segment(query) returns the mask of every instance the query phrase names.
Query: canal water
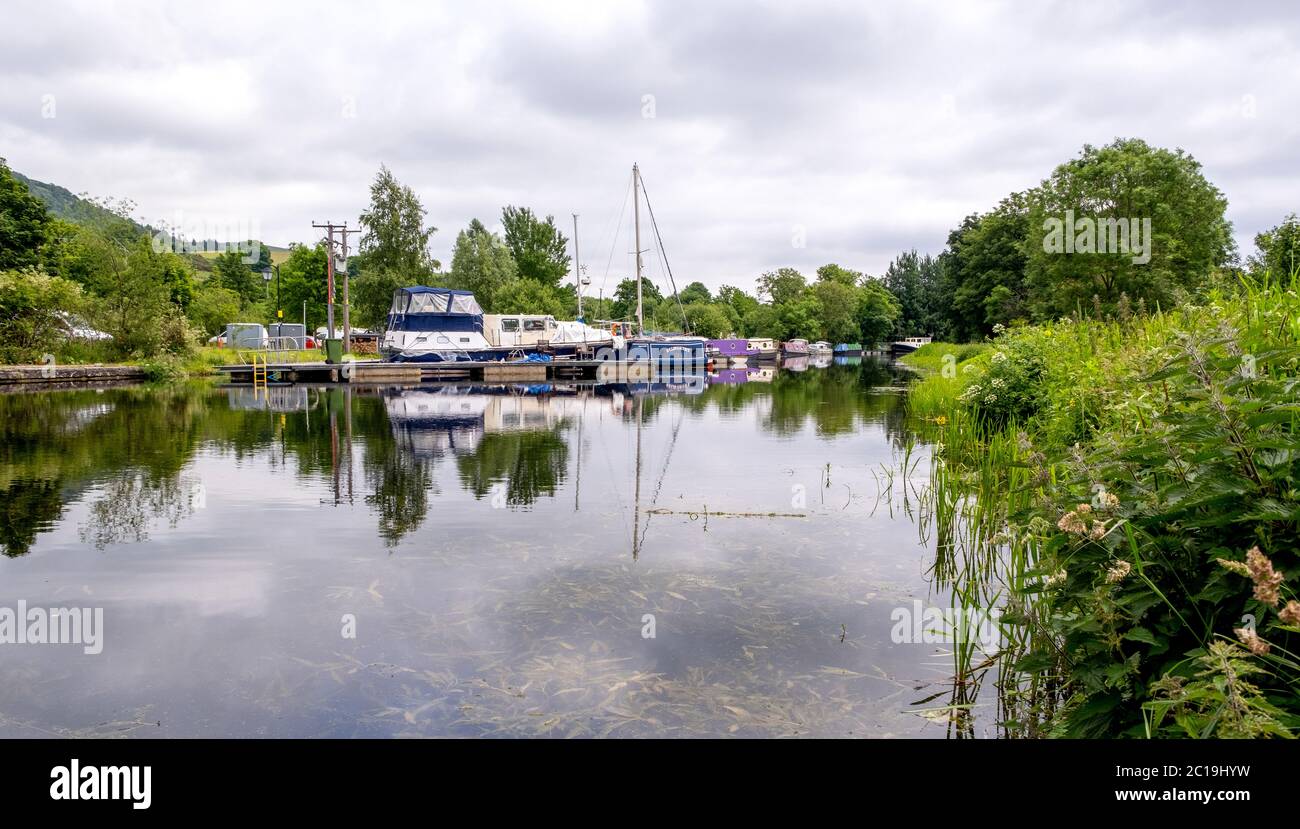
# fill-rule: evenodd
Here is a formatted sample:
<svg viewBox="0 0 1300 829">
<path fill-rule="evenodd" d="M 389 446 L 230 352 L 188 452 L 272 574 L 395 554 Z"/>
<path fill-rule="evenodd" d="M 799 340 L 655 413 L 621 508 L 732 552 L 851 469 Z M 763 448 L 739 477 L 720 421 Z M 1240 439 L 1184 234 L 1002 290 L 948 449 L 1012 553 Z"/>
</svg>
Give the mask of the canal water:
<svg viewBox="0 0 1300 829">
<path fill-rule="evenodd" d="M 927 573 L 934 557 L 915 525 L 915 494 L 898 469 L 928 456 L 907 430 L 903 376 L 892 365 L 868 361 L 792 371 L 733 372 L 659 385 L 438 386 L 418 389 L 144 387 L 0 395 L 0 608 L 102 608 L 101 652 L 75 644 L 0 644 L 0 736 L 325 737 L 948 736 L 953 729 L 939 707 L 951 694 L 949 645 L 897 642 L 895 612 L 939 600 Z"/>
</svg>

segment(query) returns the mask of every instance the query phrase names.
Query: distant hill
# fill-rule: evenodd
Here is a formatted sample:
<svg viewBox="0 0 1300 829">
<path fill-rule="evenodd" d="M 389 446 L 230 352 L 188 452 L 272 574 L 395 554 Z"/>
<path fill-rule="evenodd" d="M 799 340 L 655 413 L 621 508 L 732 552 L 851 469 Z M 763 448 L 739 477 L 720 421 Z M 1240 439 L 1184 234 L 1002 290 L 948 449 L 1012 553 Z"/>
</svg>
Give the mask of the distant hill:
<svg viewBox="0 0 1300 829">
<path fill-rule="evenodd" d="M 53 215 L 64 220 L 80 224 L 87 224 L 106 219 L 112 216 L 109 211 L 75 194 L 62 186 L 33 179 L 13 170 L 14 177 L 25 184 L 33 195 L 37 196 L 45 204 L 48 211 Z M 289 255 L 288 248 L 265 245 L 271 253 L 273 262 L 280 262 Z M 158 231 L 151 226 L 131 220 L 132 225 L 142 234 L 152 236 Z M 214 257 L 216 253 L 200 252 L 195 256 L 206 258 Z"/>
<path fill-rule="evenodd" d="M 13 177 L 26 184 L 31 193 L 42 200 L 51 214 L 67 221 L 81 224 L 109 218 L 112 214 L 103 208 L 74 194 L 65 188 L 57 185 L 32 179 L 14 170 Z M 152 234 L 153 229 L 132 220 L 132 224 L 142 233 Z"/>
</svg>

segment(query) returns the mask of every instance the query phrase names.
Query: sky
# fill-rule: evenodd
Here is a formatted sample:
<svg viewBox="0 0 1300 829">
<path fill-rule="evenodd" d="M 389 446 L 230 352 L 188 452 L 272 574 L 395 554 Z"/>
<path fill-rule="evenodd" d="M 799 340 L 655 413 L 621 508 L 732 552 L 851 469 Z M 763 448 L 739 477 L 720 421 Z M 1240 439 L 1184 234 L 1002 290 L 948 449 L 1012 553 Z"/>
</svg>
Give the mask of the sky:
<svg viewBox="0 0 1300 829">
<path fill-rule="evenodd" d="M 938 253 L 964 216 L 991 208 L 1006 194 L 1034 186 L 1083 148 L 1130 136 L 1191 153 L 1226 196 L 1241 255 L 1252 252 L 1254 235 L 1300 209 L 1300 7 L 1293 3 L 797 2 L 385 3 L 75 3 L 5 0 L 6 48 L 0 52 L 0 153 L 17 172 L 82 193 L 133 200 L 140 220 L 206 231 L 222 239 L 253 235 L 275 245 L 315 241 L 314 220 L 356 223 L 381 163 L 418 194 L 435 228 L 430 253 L 447 267 L 456 235 L 473 217 L 499 229 L 501 207 L 512 203 L 551 216 L 569 237 L 575 212 L 590 294 L 609 293 L 631 269 L 631 165 L 638 162 L 677 286 L 693 281 L 751 289 L 762 272 L 789 265 L 808 273 L 829 262 L 878 275 L 901 250 Z M 656 253 L 646 257 L 652 279 L 668 287 Z M 650 230 L 643 212 L 643 247 L 650 248 Z"/>
</svg>

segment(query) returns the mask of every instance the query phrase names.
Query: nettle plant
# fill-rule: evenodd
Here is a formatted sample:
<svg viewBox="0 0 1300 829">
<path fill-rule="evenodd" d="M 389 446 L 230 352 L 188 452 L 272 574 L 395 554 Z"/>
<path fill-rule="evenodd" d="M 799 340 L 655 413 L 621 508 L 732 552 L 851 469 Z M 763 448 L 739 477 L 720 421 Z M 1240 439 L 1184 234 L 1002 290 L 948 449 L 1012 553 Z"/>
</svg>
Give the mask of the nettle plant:
<svg viewBox="0 0 1300 829">
<path fill-rule="evenodd" d="M 1165 364 L 1138 381 L 1158 390 L 1159 405 L 1139 422 L 1096 434 L 1087 453 L 1077 449 L 1064 466 L 1072 473 L 1057 491 L 1069 494 L 1052 509 L 1052 529 L 1040 540 L 1039 575 L 1050 647 L 1029 654 L 1018 667 L 1026 672 L 1063 672 L 1073 694 L 1057 727 L 1069 736 L 1292 736 L 1300 726 L 1300 611 L 1296 588 L 1300 579 L 1300 353 L 1293 338 L 1248 310 L 1248 316 L 1196 336 L 1177 332 L 1164 351 Z"/>
</svg>

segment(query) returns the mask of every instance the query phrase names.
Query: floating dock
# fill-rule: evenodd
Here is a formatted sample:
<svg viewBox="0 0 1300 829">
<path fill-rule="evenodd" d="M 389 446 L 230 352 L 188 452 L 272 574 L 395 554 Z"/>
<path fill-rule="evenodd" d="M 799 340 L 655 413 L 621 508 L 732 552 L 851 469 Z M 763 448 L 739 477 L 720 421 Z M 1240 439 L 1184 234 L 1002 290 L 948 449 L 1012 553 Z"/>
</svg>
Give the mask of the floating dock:
<svg viewBox="0 0 1300 829">
<path fill-rule="evenodd" d="M 307 362 L 259 363 L 256 368 L 257 382 L 261 384 L 263 375 L 268 385 L 306 383 L 389 384 L 417 384 L 442 381 L 469 381 L 489 383 L 529 383 L 553 380 L 596 380 L 604 382 L 645 381 L 662 373 L 657 366 L 644 362 L 619 362 L 575 359 L 546 362 L 469 362 L 399 363 L 372 360 L 339 363 Z M 225 365 L 216 369 L 236 384 L 253 384 L 255 371 L 253 364 Z M 703 371 L 702 364 L 681 368 L 684 373 Z"/>
</svg>

